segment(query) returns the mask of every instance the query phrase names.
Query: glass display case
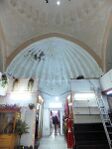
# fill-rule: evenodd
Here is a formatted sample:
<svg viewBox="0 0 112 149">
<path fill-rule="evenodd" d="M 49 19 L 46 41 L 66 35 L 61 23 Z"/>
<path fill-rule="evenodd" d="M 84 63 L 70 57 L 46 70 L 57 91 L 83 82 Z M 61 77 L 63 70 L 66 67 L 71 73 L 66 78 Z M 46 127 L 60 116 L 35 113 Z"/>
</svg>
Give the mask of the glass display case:
<svg viewBox="0 0 112 149">
<path fill-rule="evenodd" d="M 20 117 L 20 113 L 18 109 L 13 107 L 5 106 L 0 106 L 0 148 L 14 149 L 14 148 L 16 144 L 16 139 L 17 137 L 15 133 L 15 128 L 17 119 Z"/>
<path fill-rule="evenodd" d="M 0 112 L 0 134 L 10 134 L 14 132 L 14 128 L 15 118 L 15 113 L 13 112 Z"/>
</svg>

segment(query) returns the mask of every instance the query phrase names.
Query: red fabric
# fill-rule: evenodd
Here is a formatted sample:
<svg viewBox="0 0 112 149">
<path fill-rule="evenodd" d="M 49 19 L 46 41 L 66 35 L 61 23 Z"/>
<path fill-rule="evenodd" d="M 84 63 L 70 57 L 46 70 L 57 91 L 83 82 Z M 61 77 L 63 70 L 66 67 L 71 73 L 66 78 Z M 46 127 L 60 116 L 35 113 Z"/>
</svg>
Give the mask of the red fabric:
<svg viewBox="0 0 112 149">
<path fill-rule="evenodd" d="M 68 100 L 66 100 L 65 109 L 65 115 L 68 116 L 69 115 L 69 111 Z"/>
<path fill-rule="evenodd" d="M 73 127 L 73 120 L 68 118 L 67 123 L 67 130 L 68 128 L 67 137 L 67 147 L 69 148 L 73 148 L 74 146 L 74 140 Z"/>
</svg>

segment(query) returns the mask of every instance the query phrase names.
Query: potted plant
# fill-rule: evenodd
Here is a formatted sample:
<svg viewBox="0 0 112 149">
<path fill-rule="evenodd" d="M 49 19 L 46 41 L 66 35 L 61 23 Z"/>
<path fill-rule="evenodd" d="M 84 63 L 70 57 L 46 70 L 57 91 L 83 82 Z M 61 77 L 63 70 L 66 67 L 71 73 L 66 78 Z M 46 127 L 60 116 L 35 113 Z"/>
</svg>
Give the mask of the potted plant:
<svg viewBox="0 0 112 149">
<path fill-rule="evenodd" d="M 16 148 L 20 149 L 24 147 L 23 146 L 22 147 L 20 143 L 21 139 L 21 136 L 24 134 L 29 133 L 28 130 L 29 129 L 28 124 L 25 123 L 27 122 L 20 120 L 18 120 L 16 124 L 15 131 L 15 132 L 19 137 L 19 143 L 18 144 L 20 145 Z"/>
<path fill-rule="evenodd" d="M 1 85 L 4 89 L 8 83 L 8 80 L 6 74 L 2 74 L 1 81 Z"/>
</svg>

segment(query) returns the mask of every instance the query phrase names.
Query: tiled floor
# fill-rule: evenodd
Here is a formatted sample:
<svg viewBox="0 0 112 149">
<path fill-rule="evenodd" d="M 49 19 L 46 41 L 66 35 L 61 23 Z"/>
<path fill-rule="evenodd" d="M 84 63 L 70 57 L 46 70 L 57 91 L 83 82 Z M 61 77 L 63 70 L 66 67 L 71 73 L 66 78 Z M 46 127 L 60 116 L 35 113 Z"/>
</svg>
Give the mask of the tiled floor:
<svg viewBox="0 0 112 149">
<path fill-rule="evenodd" d="M 52 135 L 48 137 L 42 138 L 40 142 L 39 149 L 67 149 L 66 140 L 65 142 L 64 136 L 60 136 L 59 134 L 56 135 L 52 134 Z"/>
</svg>

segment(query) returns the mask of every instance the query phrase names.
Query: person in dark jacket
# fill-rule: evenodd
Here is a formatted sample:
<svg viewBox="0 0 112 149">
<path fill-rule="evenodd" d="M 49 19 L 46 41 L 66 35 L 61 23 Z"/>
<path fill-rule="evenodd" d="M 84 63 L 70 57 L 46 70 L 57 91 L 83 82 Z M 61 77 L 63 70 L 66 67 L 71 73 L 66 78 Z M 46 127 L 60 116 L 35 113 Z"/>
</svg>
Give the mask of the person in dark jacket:
<svg viewBox="0 0 112 149">
<path fill-rule="evenodd" d="M 54 117 L 52 118 L 55 131 L 56 134 L 57 130 L 58 120 L 58 117 L 55 115 L 56 116 L 52 116 Z"/>
</svg>

